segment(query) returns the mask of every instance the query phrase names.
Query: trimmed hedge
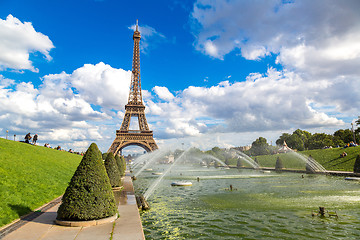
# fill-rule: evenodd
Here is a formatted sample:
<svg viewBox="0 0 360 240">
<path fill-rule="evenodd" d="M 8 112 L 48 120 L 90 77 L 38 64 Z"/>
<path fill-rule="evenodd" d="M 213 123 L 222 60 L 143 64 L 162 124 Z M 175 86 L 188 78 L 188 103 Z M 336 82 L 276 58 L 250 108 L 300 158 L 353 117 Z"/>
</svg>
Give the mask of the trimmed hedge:
<svg viewBox="0 0 360 240">
<path fill-rule="evenodd" d="M 353 171 L 355 172 L 353 173 L 360 173 L 360 155 L 357 155 L 357 158 L 356 158 Z"/>
<path fill-rule="evenodd" d="M 102 159 L 105 161 L 108 154 L 109 153 L 102 153 Z"/>
<path fill-rule="evenodd" d="M 119 187 L 121 183 L 121 178 L 119 169 L 117 164 L 116 163 L 114 156 L 112 153 L 108 153 L 104 163 L 108 177 L 109 177 L 110 183 L 112 187 Z"/>
<path fill-rule="evenodd" d="M 92 143 L 83 157 L 68 186 L 62 199 L 62 203 L 59 208 L 57 214 L 57 219 L 64 220 L 76 221 L 93 220 L 100 219 L 112 216 L 116 214 L 117 209 L 113 192 L 102 159 L 101 153 L 95 143 Z"/>
<path fill-rule="evenodd" d="M 281 159 L 278 157 L 276 161 L 275 168 L 275 170 L 279 170 L 284 169 L 284 167 Z"/>
<path fill-rule="evenodd" d="M 244 167 L 243 163 L 241 159 L 238 159 L 237 162 L 237 167 L 238 169 Z"/>
<path fill-rule="evenodd" d="M 120 156 L 116 154 L 115 158 L 116 162 L 117 165 L 120 173 L 120 176 L 124 176 L 125 174 L 126 167 L 126 163 L 124 158 L 122 155 L 120 158 Z"/>
</svg>

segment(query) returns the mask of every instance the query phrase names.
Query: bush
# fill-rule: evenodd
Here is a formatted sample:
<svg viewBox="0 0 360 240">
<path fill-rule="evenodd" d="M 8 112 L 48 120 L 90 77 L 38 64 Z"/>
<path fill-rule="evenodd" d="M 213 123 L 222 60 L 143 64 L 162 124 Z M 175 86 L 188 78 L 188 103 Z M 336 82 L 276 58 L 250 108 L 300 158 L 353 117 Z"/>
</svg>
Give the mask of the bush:
<svg viewBox="0 0 360 240">
<path fill-rule="evenodd" d="M 354 173 L 360 173 L 360 155 L 357 155 L 357 157 L 355 161 L 354 168 Z"/>
<path fill-rule="evenodd" d="M 105 161 L 108 154 L 109 153 L 102 153 L 102 159 Z"/>
<path fill-rule="evenodd" d="M 123 168 L 124 173 L 125 173 L 126 167 L 126 161 L 124 157 L 122 156 L 120 157 L 122 162 Z"/>
<path fill-rule="evenodd" d="M 57 214 L 57 219 L 75 221 L 93 220 L 100 219 L 115 215 L 117 209 L 112 189 L 102 159 L 101 153 L 95 143 L 92 143 L 84 155 L 68 186 L 62 199 L 62 203 L 59 208 Z"/>
<path fill-rule="evenodd" d="M 120 171 L 118 165 L 117 165 L 113 154 L 111 153 L 109 154 L 107 154 L 104 165 L 105 165 L 106 171 L 110 181 L 110 183 L 112 187 L 116 187 L 120 186 L 121 180 Z"/>
<path fill-rule="evenodd" d="M 238 169 L 243 167 L 244 166 L 241 159 L 238 159 L 237 162 L 237 167 Z"/>
<path fill-rule="evenodd" d="M 279 170 L 284 169 L 283 165 L 282 160 L 278 157 L 276 161 L 275 168 L 275 170 Z"/>
<path fill-rule="evenodd" d="M 125 175 L 126 165 L 125 160 L 121 155 L 121 157 L 118 155 L 115 156 L 116 163 L 118 167 L 120 176 L 124 176 Z"/>
</svg>

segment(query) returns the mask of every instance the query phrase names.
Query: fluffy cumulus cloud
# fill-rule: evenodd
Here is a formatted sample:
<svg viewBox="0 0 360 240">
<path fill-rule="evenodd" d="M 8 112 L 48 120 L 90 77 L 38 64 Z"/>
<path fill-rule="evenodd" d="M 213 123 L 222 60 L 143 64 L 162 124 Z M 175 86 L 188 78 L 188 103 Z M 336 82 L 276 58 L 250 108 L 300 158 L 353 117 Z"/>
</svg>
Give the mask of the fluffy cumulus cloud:
<svg viewBox="0 0 360 240">
<path fill-rule="evenodd" d="M 199 0 L 195 3 L 192 15 L 194 22 L 193 31 L 196 38 L 195 47 L 200 51 L 212 57 L 223 59 L 225 55 L 233 51 L 240 53 L 245 58 L 251 60 L 258 60 L 269 54 L 277 54 L 277 62 L 290 69 L 307 73 L 313 76 L 324 76 L 360 74 L 358 66 L 360 62 L 360 15 L 358 11 L 360 7 L 360 2 L 356 0 L 342 2 L 334 0 L 326 0 L 313 1 L 309 0 L 299 1 L 283 1 L 279 0 L 259 1 L 246 1 L 232 0 L 228 1 L 214 0 Z"/>
<path fill-rule="evenodd" d="M 183 96 L 192 99 L 197 106 L 202 106 L 211 117 L 225 119 L 226 127 L 237 130 L 251 129 L 255 130 L 284 129 L 297 126 L 303 128 L 337 126 L 344 123 L 338 119 L 356 118 L 360 112 L 359 103 L 360 67 L 360 13 L 360 2 L 355 0 L 340 2 L 335 0 L 303 1 L 291 1 L 271 0 L 267 1 L 213 0 L 198 0 L 194 5 L 192 15 L 192 28 L 195 39 L 194 45 L 196 49 L 213 58 L 223 59 L 232 51 L 248 60 L 260 60 L 269 55 L 277 56 L 273 66 L 281 65 L 282 71 L 270 68 L 266 74 L 250 74 L 245 82 L 225 83 L 210 88 L 190 87 L 184 90 Z"/>
<path fill-rule="evenodd" d="M 39 71 L 32 64 L 29 58 L 31 53 L 39 52 L 44 55 L 45 59 L 49 61 L 52 59 L 49 53 L 54 46 L 51 40 L 45 35 L 41 33 L 36 31 L 30 22 L 22 22 L 18 19 L 9 14 L 5 20 L 0 19 L 0 39 L 1 37 L 0 46 L 0 70 L 6 69 L 23 70 L 29 70 L 35 72 Z"/>
<path fill-rule="evenodd" d="M 0 75 L 0 126 L 7 126 L 10 132 L 18 132 L 23 133 L 28 131 L 32 133 L 38 132 L 40 139 L 46 139 L 52 143 L 56 142 L 59 144 L 63 143 L 68 145 L 68 148 L 85 147 L 79 142 L 101 141 L 106 136 L 114 136 L 114 134 L 103 134 L 107 131 L 114 131 L 116 122 L 111 121 L 113 118 L 118 120 L 118 116 L 126 103 L 127 99 L 130 81 L 130 71 L 126 71 L 121 69 L 115 69 L 101 62 L 95 65 L 87 64 L 70 74 L 63 72 L 59 74 L 46 75 L 42 79 L 42 84 L 38 87 L 34 87 L 33 83 L 18 82 L 13 80 L 7 79 Z M 113 125 L 113 128 L 107 128 L 106 125 Z"/>
<path fill-rule="evenodd" d="M 168 90 L 169 89 L 165 87 L 155 86 L 153 89 L 153 90 L 160 99 L 165 100 L 170 100 L 174 98 L 174 95 Z"/>
<path fill-rule="evenodd" d="M 163 101 L 155 102 L 148 100 L 149 114 L 158 115 L 158 126 L 154 126 L 158 131 L 162 131 L 164 137 L 198 136 L 202 133 L 217 132 L 237 132 L 280 131 L 286 129 L 301 128 L 305 129 L 323 127 L 340 127 L 344 122 L 331 114 L 327 114 L 322 110 L 324 106 L 314 106 L 329 91 L 334 91 L 339 87 L 336 83 L 329 85 L 319 82 L 313 83 L 305 81 L 296 73 L 284 71 L 279 71 L 273 68 L 269 68 L 266 74 L 255 73 L 248 76 L 246 81 L 231 83 L 225 81 L 211 87 L 199 87 L 191 86 L 178 93 L 176 97 Z M 341 108 L 343 95 L 335 97 L 333 104 Z"/>
<path fill-rule="evenodd" d="M 359 12 L 360 2 L 355 0 L 343 2 L 333 0 L 327 1 L 323 0 L 315 1 L 283 1 L 279 0 L 259 1 L 241 1 L 235 0 L 225 1 L 217 0 L 213 1 L 207 0 L 200 0 L 195 3 L 192 15 L 194 22 L 193 31 L 196 38 L 195 47 L 200 51 L 210 56 L 221 59 L 227 54 L 234 51 L 249 60 L 258 60 L 273 53 L 277 56 L 276 63 L 280 64 L 289 70 L 303 74 L 304 79 L 311 80 L 322 78 L 332 79 L 341 76 L 358 76 L 360 72 L 359 66 L 360 62 L 360 16 Z"/>
</svg>

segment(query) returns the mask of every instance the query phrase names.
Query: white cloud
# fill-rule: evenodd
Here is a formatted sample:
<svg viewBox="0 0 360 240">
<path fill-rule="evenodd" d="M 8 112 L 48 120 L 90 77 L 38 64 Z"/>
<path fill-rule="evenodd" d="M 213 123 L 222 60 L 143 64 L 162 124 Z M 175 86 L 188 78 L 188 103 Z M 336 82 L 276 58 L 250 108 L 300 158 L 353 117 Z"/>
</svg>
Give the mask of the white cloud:
<svg viewBox="0 0 360 240">
<path fill-rule="evenodd" d="M 222 59 L 222 56 L 220 56 L 218 50 L 216 46 L 212 41 L 209 40 L 205 42 L 204 47 L 206 54 L 207 54 L 213 57 Z"/>
<path fill-rule="evenodd" d="M 168 89 L 168 88 L 165 87 L 155 86 L 153 89 L 153 90 L 157 95 L 160 99 L 167 101 L 171 100 L 175 97 L 174 96 Z"/>
<path fill-rule="evenodd" d="M 87 142 L 95 141 L 99 141 L 103 148 L 108 148 L 107 143 L 102 142 L 103 136 L 111 135 L 115 137 L 115 131 L 121 121 L 118 117 L 124 114 L 119 110 L 123 110 L 124 106 L 127 102 L 130 80 L 130 71 L 113 68 L 103 63 L 99 63 L 95 65 L 87 64 L 70 74 L 64 73 L 47 75 L 42 78 L 42 83 L 37 89 L 32 83 L 18 82 L 7 79 L 0 75 L 0 126 L 8 126 L 9 132 L 16 132 L 20 135 L 29 132 L 34 133 L 38 133 L 40 142 L 49 142 L 53 145 L 60 145 L 64 144 L 73 149 L 77 146 L 81 146 L 76 142 L 83 141 Z M 101 125 L 111 125 L 114 127 L 108 128 L 102 127 Z M 111 131 L 111 134 L 104 134 L 103 131 Z M 70 146 L 73 142 L 74 146 Z"/>
<path fill-rule="evenodd" d="M 248 76 L 246 82 L 236 82 L 232 84 L 227 81 L 220 82 L 217 86 L 201 87 L 190 86 L 166 102 L 154 102 L 148 99 L 147 103 L 150 122 L 158 122 L 154 125 L 156 134 L 162 138 L 167 138 L 191 136 L 199 136 L 205 133 L 214 132 L 241 132 L 277 131 L 296 128 L 309 129 L 322 127 L 337 128 L 343 126 L 344 122 L 338 119 L 336 114 L 327 111 L 322 107 L 313 108 L 314 104 L 322 101 L 327 92 L 337 91 L 338 86 L 328 81 L 309 82 L 302 79 L 299 75 L 292 72 L 280 71 L 270 67 L 265 75 L 255 73 Z M 341 101 L 343 94 L 339 94 L 330 104 L 336 108 L 342 105 Z"/>
<path fill-rule="evenodd" d="M 116 69 L 108 65 L 101 62 L 95 65 L 86 64 L 72 73 L 70 77 L 71 85 L 76 88 L 86 101 L 95 105 L 100 105 L 105 108 L 113 108 L 117 110 L 123 109 L 123 106 L 127 103 L 128 99 L 129 89 L 131 77 L 131 71 L 126 71 L 122 69 Z"/>
<path fill-rule="evenodd" d="M 30 70 L 34 72 L 38 71 L 32 64 L 32 63 L 29 59 L 30 54 L 37 52 L 39 52 L 43 54 L 46 60 L 50 61 L 52 59 L 49 53 L 54 46 L 49 37 L 43 34 L 36 31 L 30 22 L 25 22 L 23 23 L 18 19 L 9 14 L 5 20 L 0 19 L 0 69 Z"/>
<path fill-rule="evenodd" d="M 221 59 L 232 51 L 240 52 L 243 57 L 250 60 L 258 60 L 271 53 L 278 54 L 277 62 L 289 69 L 317 77 L 321 76 L 332 77 L 342 75 L 360 74 L 359 66 L 360 62 L 360 2 L 356 0 L 350 0 L 345 2 L 334 0 L 323 0 L 313 1 L 309 0 L 299 1 L 282 1 L 278 0 L 260 1 L 245 1 L 233 0 L 229 1 L 215 0 L 198 0 L 194 5 L 192 14 L 193 22 L 193 33 L 196 38 L 195 45 L 196 49 L 208 55 Z M 313 77 L 308 79 L 313 81 Z"/>
<path fill-rule="evenodd" d="M 192 15 L 192 25 L 193 33 L 196 39 L 194 45 L 196 49 L 212 57 L 223 59 L 229 52 L 234 52 L 249 60 L 260 60 L 271 53 L 277 56 L 276 63 L 282 65 L 283 71 L 270 71 L 264 76 L 255 72 L 249 75 L 246 82 L 236 82 L 229 87 L 214 86 L 209 88 L 190 87 L 184 90 L 184 94 L 191 98 L 198 106 L 203 105 L 206 113 L 215 118 L 223 117 L 231 129 L 241 131 L 248 129 L 256 130 L 283 129 L 296 126 L 304 128 L 338 126 L 345 123 L 339 119 L 354 118 L 360 111 L 359 104 L 360 66 L 360 2 L 355 0 L 340 2 L 335 0 L 301 1 L 282 1 L 278 0 L 260 1 L 248 1 L 232 0 L 228 1 L 214 0 L 198 0 L 194 5 Z M 206 46 L 210 42 L 212 51 Z M 228 97 L 226 101 L 223 95 Z"/>
<path fill-rule="evenodd" d="M 343 96 L 347 93 L 337 93 L 341 80 L 337 83 L 324 80 L 315 82 L 304 81 L 300 75 L 286 71 L 279 71 L 270 67 L 266 74 L 255 73 L 248 76 L 245 82 L 234 82 L 224 81 L 214 86 L 208 87 L 200 87 L 190 86 L 174 95 L 165 87 L 155 86 L 153 91 L 158 97 L 152 96 L 150 91 L 145 91 L 147 118 L 151 129 L 157 139 L 163 139 L 189 137 L 196 137 L 209 139 L 210 133 L 223 134 L 228 133 L 233 143 L 245 144 L 235 137 L 236 133 L 240 136 L 246 135 L 248 139 L 252 132 L 263 132 L 270 136 L 279 136 L 284 129 L 338 128 L 344 122 L 332 115 L 331 111 L 327 113 L 328 106 L 324 106 L 318 103 L 327 101 L 325 92 L 334 93 L 335 97 L 331 103 L 332 109 L 341 108 Z M 128 72 L 121 69 L 115 69 L 102 63 L 94 65 L 85 65 L 70 74 L 63 73 L 44 76 L 42 85 L 37 89 L 30 83 L 18 83 L 1 77 L 0 88 L 1 93 L 0 98 L 0 126 L 10 126 L 11 131 L 38 133 L 41 141 L 51 142 L 51 145 L 59 145 L 77 150 L 75 146 L 84 146 L 93 141 L 97 142 L 102 150 L 106 151 L 115 137 L 115 132 L 120 126 L 124 112 L 123 107 L 127 101 L 130 78 Z M 119 82 L 127 82 L 123 87 L 126 91 L 121 92 L 121 96 L 116 96 L 98 84 L 110 86 Z M 113 106 L 111 100 L 120 102 L 119 106 L 112 110 Z M 353 107 L 359 110 L 357 99 Z M 349 83 L 348 88 L 354 88 L 354 84 Z M 97 103 L 101 106 L 99 110 L 95 110 Z"/>
</svg>

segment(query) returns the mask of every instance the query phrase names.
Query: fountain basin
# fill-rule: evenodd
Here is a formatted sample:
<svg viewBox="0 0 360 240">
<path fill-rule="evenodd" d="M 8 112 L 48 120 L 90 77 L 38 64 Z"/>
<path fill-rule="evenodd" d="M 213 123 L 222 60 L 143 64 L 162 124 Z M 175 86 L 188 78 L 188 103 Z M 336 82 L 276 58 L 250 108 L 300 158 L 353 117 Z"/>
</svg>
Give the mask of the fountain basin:
<svg viewBox="0 0 360 240">
<path fill-rule="evenodd" d="M 172 181 L 171 186 L 192 186 L 192 182 L 173 182 Z"/>
</svg>

